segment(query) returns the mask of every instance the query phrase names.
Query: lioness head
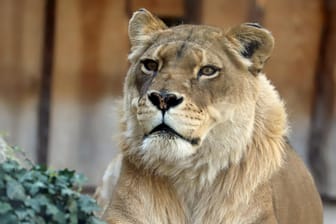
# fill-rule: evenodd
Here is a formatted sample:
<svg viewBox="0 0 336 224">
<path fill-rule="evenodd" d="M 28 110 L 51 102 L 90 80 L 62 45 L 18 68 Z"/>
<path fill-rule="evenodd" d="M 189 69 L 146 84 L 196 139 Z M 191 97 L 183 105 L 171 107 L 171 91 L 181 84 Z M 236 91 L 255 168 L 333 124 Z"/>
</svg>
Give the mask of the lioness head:
<svg viewBox="0 0 336 224">
<path fill-rule="evenodd" d="M 262 82 L 267 82 L 261 71 L 273 48 L 273 39 L 270 32 L 256 24 L 244 24 L 225 31 L 214 27 L 194 25 L 185 25 L 169 28 L 159 19 L 143 8 L 134 14 L 129 24 L 129 36 L 131 44 L 131 51 L 128 57 L 131 63 L 126 80 L 124 92 L 125 96 L 124 106 L 125 116 L 125 137 L 132 146 L 128 153 L 136 155 L 146 162 L 151 161 L 166 161 L 170 162 L 186 160 L 210 153 L 221 148 L 217 153 L 218 156 L 226 155 L 234 161 L 239 159 L 244 149 L 251 139 L 255 125 L 256 108 Z"/>
</svg>

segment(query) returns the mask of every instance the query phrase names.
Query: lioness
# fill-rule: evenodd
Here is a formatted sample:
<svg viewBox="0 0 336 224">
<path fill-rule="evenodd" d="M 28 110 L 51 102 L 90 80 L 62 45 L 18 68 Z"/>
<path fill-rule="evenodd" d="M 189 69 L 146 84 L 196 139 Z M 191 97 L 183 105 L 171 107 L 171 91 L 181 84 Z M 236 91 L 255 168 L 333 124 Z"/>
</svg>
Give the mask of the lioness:
<svg viewBox="0 0 336 224">
<path fill-rule="evenodd" d="M 123 111 L 122 156 L 119 160 L 120 164 L 110 169 L 115 170 L 120 165 L 120 172 L 113 176 L 119 177 L 113 188 L 112 199 L 108 198 L 109 192 L 100 191 L 100 199 L 107 196 L 108 201 L 103 217 L 108 223 L 175 224 L 204 224 L 208 223 L 243 224 L 251 223 L 312 224 L 322 224 L 322 208 L 320 199 L 310 174 L 287 142 L 287 118 L 284 105 L 275 89 L 261 71 L 273 48 L 274 41 L 270 32 L 256 24 L 248 23 L 232 28 L 225 32 L 220 29 L 207 26 L 185 25 L 169 28 L 160 20 L 144 8 L 134 13 L 129 23 L 129 36 L 132 48 L 129 55 L 130 67 L 125 81 Z"/>
</svg>

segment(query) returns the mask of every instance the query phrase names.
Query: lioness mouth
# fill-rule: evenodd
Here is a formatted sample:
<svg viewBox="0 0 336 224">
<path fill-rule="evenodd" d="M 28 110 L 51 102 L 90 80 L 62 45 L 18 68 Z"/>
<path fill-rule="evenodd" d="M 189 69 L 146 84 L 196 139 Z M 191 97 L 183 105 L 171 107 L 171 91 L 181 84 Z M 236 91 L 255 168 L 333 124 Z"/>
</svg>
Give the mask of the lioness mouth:
<svg viewBox="0 0 336 224">
<path fill-rule="evenodd" d="M 192 144 L 193 145 L 198 145 L 200 141 L 200 139 L 199 138 L 189 139 L 186 138 L 174 130 L 174 129 L 163 123 L 154 128 L 146 137 L 150 135 L 158 132 L 165 133 L 175 136 L 176 136 Z"/>
</svg>

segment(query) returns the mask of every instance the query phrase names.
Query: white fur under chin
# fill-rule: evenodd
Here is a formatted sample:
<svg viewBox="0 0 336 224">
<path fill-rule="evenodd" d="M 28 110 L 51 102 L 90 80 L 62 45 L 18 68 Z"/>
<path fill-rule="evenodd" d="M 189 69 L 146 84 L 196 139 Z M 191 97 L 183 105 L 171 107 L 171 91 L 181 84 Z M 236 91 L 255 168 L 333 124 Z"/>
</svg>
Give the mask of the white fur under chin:
<svg viewBox="0 0 336 224">
<path fill-rule="evenodd" d="M 189 142 L 178 137 L 170 136 L 160 136 L 155 134 L 145 138 L 142 143 L 141 148 L 142 159 L 147 163 L 156 162 L 154 161 L 162 160 L 171 162 L 183 159 L 188 157 L 194 154 L 196 150 Z"/>
</svg>

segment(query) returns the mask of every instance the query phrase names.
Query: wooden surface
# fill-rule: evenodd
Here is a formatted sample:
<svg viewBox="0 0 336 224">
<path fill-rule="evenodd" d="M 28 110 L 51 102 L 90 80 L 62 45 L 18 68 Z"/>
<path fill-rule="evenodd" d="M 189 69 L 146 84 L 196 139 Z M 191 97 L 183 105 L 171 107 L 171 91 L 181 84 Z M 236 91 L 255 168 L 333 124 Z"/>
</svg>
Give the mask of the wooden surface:
<svg viewBox="0 0 336 224">
<path fill-rule="evenodd" d="M 310 135 L 310 139 L 308 149 L 309 162 L 312 168 L 312 172 L 320 191 L 325 198 L 336 200 L 336 174 L 335 176 L 336 166 L 335 160 L 336 158 L 336 140 L 335 142 L 336 131 L 336 68 L 336 6 L 335 2 L 329 1 L 326 0 L 324 6 L 325 22 L 323 28 L 319 53 L 320 59 L 316 70 L 314 84 L 316 93 L 314 97 L 312 111 Z"/>
<path fill-rule="evenodd" d="M 57 15 L 54 76 L 52 98 L 52 125 L 49 160 L 52 167 L 68 167 L 85 173 L 89 178 L 91 183 L 97 183 L 108 162 L 113 157 L 117 143 L 112 138 L 117 132 L 117 114 L 114 103 L 116 97 L 121 94 L 123 80 L 127 65 L 128 42 L 127 31 L 128 18 L 125 9 L 125 3 L 117 0 L 84 1 L 76 0 L 71 1 L 59 0 L 57 7 Z"/>
<path fill-rule="evenodd" d="M 210 0 L 208 1 L 203 1 L 202 21 L 201 22 L 205 24 L 221 27 L 225 29 L 237 25 L 246 21 L 246 17 L 248 13 L 249 7 L 249 0 L 236 0 L 233 5 L 231 0 Z"/>
<path fill-rule="evenodd" d="M 295 149 L 299 151 L 300 155 L 306 159 L 306 154 L 309 134 L 311 109 L 312 105 L 312 98 L 314 94 L 314 87 L 313 83 L 319 57 L 319 50 L 323 19 L 323 15 L 321 1 L 317 0 L 295 0 L 297 1 L 288 0 L 276 1 L 268 1 L 265 5 L 264 26 L 270 29 L 275 38 L 275 48 L 266 68 L 266 73 L 279 91 L 286 103 L 288 113 L 291 126 L 290 140 Z"/>
<path fill-rule="evenodd" d="M 43 29 L 43 20 L 44 0 L 24 0 L 20 1 L 6 0 L 0 0 L 0 132 L 8 133 L 8 140 L 10 144 L 17 145 L 23 148 L 32 159 L 35 159 L 36 140 L 37 114 L 38 96 L 39 90 L 41 67 L 41 53 Z"/>
<path fill-rule="evenodd" d="M 37 163 L 43 165 L 48 165 L 48 160 L 50 132 L 50 125 L 51 97 L 51 90 L 53 73 L 54 57 L 55 34 L 56 0 L 49 0 L 45 2 L 44 13 L 43 37 L 42 58 L 42 62 L 40 85 L 38 102 L 39 100 L 37 116 L 38 117 L 37 132 L 37 145 L 36 145 Z"/>
<path fill-rule="evenodd" d="M 128 4 L 128 10 L 130 14 L 135 11 L 136 11 L 141 8 L 145 8 L 150 10 L 152 12 L 159 16 L 166 17 L 183 17 L 185 13 L 184 10 L 184 1 L 182 0 L 131 0 L 127 0 Z"/>
</svg>

